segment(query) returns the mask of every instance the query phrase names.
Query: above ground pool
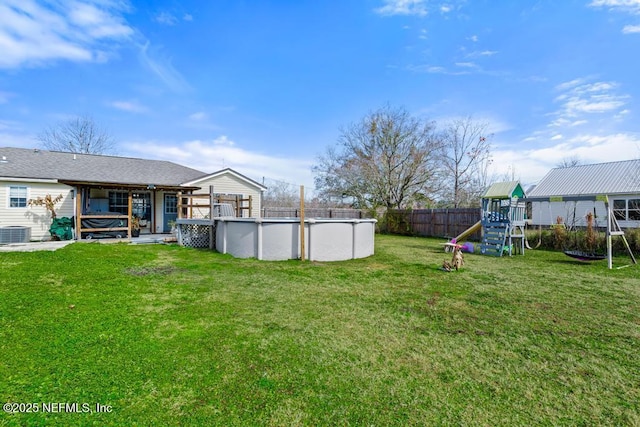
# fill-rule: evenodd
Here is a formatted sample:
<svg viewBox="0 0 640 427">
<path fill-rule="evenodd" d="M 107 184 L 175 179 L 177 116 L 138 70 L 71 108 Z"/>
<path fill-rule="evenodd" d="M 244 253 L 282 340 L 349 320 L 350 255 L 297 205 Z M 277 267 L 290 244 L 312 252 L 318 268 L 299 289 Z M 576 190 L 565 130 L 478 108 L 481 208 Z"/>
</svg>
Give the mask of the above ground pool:
<svg viewBox="0 0 640 427">
<path fill-rule="evenodd" d="M 241 218 L 225 217 L 211 220 L 181 219 L 177 220 L 179 243 L 185 246 L 215 248 L 218 252 L 227 253 L 239 258 L 256 258 L 260 260 L 284 260 L 301 258 L 300 241 L 300 218 Z M 374 254 L 375 219 L 319 219 L 311 218 L 304 221 L 305 258 L 314 261 L 336 261 L 368 257 Z"/>
</svg>

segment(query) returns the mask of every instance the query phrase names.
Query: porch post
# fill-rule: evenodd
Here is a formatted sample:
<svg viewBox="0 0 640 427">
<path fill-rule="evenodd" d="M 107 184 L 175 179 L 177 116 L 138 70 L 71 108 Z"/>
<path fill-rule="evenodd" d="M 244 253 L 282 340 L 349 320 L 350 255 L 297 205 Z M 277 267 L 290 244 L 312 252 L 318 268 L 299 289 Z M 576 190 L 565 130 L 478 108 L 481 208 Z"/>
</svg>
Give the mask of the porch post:
<svg viewBox="0 0 640 427">
<path fill-rule="evenodd" d="M 82 205 L 83 207 L 82 199 L 83 191 L 82 187 L 78 186 L 76 188 L 76 213 L 75 220 L 76 240 L 81 240 L 81 229 Z"/>
<path fill-rule="evenodd" d="M 132 221 L 132 192 L 130 189 L 128 192 L 128 229 L 127 231 L 128 235 L 128 239 L 131 239 Z"/>
<path fill-rule="evenodd" d="M 214 229 L 215 225 L 214 214 L 214 186 L 210 184 L 209 189 L 209 203 L 210 215 L 209 213 L 210 224 L 208 228 L 209 232 L 209 249 L 213 250 L 215 246 L 214 237 Z"/>
</svg>

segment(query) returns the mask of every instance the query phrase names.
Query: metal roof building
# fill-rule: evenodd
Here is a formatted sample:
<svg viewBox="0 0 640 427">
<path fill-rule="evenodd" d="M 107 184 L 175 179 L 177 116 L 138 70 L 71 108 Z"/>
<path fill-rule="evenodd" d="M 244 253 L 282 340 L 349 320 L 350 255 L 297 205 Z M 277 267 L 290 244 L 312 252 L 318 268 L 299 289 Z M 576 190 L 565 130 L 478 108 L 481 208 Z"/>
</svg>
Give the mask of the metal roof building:
<svg viewBox="0 0 640 427">
<path fill-rule="evenodd" d="M 595 164 L 553 169 L 543 178 L 537 186 L 528 193 L 529 197 L 563 196 L 578 195 L 604 195 L 635 194 L 640 193 L 640 160 L 628 160 L 615 162 Z"/>
<path fill-rule="evenodd" d="M 608 196 L 614 214 L 621 227 L 640 227 L 640 159 L 632 160 L 612 162 L 553 169 L 532 189 L 526 194 L 529 198 L 563 196 Z M 595 214 L 597 223 L 605 224 L 607 214 L 603 201 L 585 201 L 571 202 L 565 201 L 541 202 L 533 201 L 532 206 L 532 221 L 534 225 L 548 225 L 555 224 L 560 216 L 567 225 L 585 226 L 585 215 L 590 212 Z"/>
</svg>

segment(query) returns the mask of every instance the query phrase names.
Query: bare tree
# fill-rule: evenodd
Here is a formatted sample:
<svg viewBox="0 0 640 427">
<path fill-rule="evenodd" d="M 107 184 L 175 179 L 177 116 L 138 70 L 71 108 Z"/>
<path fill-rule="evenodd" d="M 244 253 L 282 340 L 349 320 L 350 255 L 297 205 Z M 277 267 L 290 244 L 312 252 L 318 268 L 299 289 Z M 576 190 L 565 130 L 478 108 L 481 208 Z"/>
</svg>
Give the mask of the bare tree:
<svg viewBox="0 0 640 427">
<path fill-rule="evenodd" d="M 109 132 L 97 125 L 91 116 L 85 115 L 58 122 L 56 125 L 47 128 L 36 137 L 41 143 L 43 148 L 50 150 L 87 154 L 105 154 L 112 153 L 115 147 L 115 143 Z"/>
<path fill-rule="evenodd" d="M 439 146 L 433 134 L 433 124 L 411 116 L 405 109 L 387 106 L 370 113 L 361 120 L 342 129 L 338 141 L 338 147 L 330 147 L 314 167 L 316 189 L 322 198 L 336 200 L 351 200 L 354 207 L 373 209 L 382 206 L 390 209 L 408 207 L 416 200 L 431 192 L 435 184 L 436 172 L 435 162 Z"/>
<path fill-rule="evenodd" d="M 480 122 L 474 122 L 470 116 L 464 119 L 452 120 L 445 128 L 440 137 L 442 141 L 441 163 L 443 174 L 443 198 L 455 207 L 474 204 L 477 200 L 488 183 L 488 167 L 491 162 L 490 143 L 486 131 L 488 124 Z"/>
<path fill-rule="evenodd" d="M 574 156 L 570 157 L 566 157 L 562 159 L 561 160 L 556 166 L 556 168 L 567 168 L 581 165 L 582 161 L 577 156 Z"/>
<path fill-rule="evenodd" d="M 295 207 L 299 206 L 300 193 L 299 192 L 299 187 L 284 181 L 274 180 L 270 180 L 264 184 L 269 187 L 264 196 L 263 203 L 265 207 Z"/>
</svg>

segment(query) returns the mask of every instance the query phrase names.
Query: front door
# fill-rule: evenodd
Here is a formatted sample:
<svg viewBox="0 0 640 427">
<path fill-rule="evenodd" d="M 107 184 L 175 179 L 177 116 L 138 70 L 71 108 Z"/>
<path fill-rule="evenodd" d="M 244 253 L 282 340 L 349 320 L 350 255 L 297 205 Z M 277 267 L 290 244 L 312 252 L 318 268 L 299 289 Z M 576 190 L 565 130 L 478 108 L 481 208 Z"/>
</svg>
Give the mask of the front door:
<svg viewBox="0 0 640 427">
<path fill-rule="evenodd" d="M 176 194 L 164 194 L 164 209 L 163 232 L 171 232 L 171 226 L 170 222 L 174 223 L 177 218 L 177 198 Z"/>
</svg>

